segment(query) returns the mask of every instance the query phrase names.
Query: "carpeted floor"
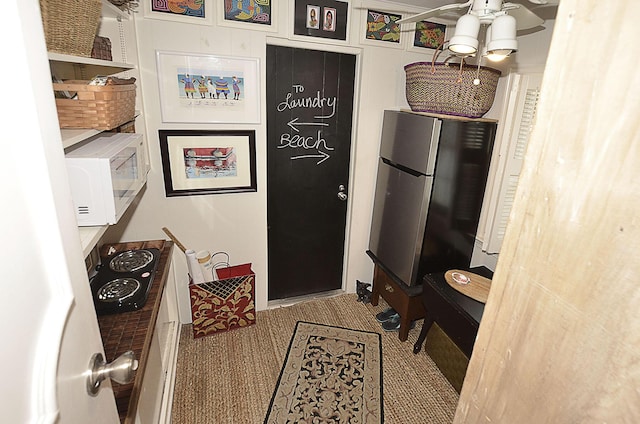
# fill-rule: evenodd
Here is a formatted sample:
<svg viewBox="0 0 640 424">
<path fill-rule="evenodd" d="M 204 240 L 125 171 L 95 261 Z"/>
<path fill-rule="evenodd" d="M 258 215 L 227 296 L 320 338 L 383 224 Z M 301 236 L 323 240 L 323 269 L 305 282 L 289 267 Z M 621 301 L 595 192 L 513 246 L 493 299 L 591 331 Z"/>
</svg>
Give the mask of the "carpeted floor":
<svg viewBox="0 0 640 424">
<path fill-rule="evenodd" d="M 172 416 L 173 423 L 196 424 L 201 423 L 250 424 L 263 422 L 297 321 L 304 321 L 368 331 L 373 331 L 382 333 L 384 405 L 385 424 L 448 424 L 452 422 L 459 396 L 423 349 L 417 356 L 411 352 L 420 330 L 421 322 L 409 333 L 408 341 L 400 342 L 397 332 L 383 332 L 374 315 L 387 307 L 383 300 L 376 307 L 356 301 L 356 294 L 347 294 L 339 296 L 310 301 L 291 306 L 258 312 L 255 325 L 193 340 L 190 325 L 183 328 L 180 342 Z"/>
</svg>

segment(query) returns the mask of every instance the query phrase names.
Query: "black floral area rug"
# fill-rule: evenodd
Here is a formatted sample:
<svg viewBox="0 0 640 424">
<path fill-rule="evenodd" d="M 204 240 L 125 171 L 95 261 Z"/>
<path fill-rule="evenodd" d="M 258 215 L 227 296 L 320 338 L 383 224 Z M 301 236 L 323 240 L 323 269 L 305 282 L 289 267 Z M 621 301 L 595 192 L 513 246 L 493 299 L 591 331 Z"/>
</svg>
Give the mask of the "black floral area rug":
<svg viewBox="0 0 640 424">
<path fill-rule="evenodd" d="M 298 320 L 289 347 L 264 423 L 274 424 L 287 423 L 348 423 L 379 424 L 383 422 L 382 359 L 381 337 L 379 333 L 361 331 L 306 322 Z"/>
</svg>

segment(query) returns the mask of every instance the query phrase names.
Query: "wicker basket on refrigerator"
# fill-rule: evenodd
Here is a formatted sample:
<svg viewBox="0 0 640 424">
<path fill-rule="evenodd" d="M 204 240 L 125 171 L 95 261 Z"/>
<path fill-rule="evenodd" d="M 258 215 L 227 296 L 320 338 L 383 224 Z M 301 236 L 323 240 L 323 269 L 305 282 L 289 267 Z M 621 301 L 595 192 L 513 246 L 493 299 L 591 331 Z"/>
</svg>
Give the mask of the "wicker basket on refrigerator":
<svg viewBox="0 0 640 424">
<path fill-rule="evenodd" d="M 418 112 L 426 112 L 475 118 L 479 118 L 489 111 L 493 103 L 498 82 L 501 72 L 490 67 L 466 65 L 463 60 L 460 64 L 451 64 L 446 62 L 435 62 L 440 52 L 437 51 L 431 62 L 418 62 L 409 64 L 404 67 L 406 75 L 406 95 L 407 101 L 412 110 Z"/>
</svg>

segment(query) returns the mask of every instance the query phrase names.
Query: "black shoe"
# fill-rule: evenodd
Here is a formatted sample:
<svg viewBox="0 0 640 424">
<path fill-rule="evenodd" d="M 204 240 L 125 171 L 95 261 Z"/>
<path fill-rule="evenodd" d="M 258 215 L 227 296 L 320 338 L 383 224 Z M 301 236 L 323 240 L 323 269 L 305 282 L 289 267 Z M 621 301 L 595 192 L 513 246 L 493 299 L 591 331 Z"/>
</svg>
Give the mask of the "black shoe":
<svg viewBox="0 0 640 424">
<path fill-rule="evenodd" d="M 388 308 L 382 312 L 378 313 L 375 317 L 377 321 L 382 323 L 383 322 L 387 321 L 395 315 L 397 315 L 397 312 L 392 308 Z"/>
<path fill-rule="evenodd" d="M 400 314 L 396 313 L 390 317 L 390 319 L 382 323 L 382 327 L 384 331 L 397 331 L 400 327 L 400 319 L 401 321 Z"/>
<path fill-rule="evenodd" d="M 396 331 L 400 329 L 401 323 L 401 319 L 399 315 L 399 314 L 395 315 L 388 321 L 382 323 L 382 326 L 383 330 L 390 332 L 391 331 Z M 416 324 L 416 321 L 412 321 L 410 324 L 410 329 L 414 328 Z"/>
</svg>

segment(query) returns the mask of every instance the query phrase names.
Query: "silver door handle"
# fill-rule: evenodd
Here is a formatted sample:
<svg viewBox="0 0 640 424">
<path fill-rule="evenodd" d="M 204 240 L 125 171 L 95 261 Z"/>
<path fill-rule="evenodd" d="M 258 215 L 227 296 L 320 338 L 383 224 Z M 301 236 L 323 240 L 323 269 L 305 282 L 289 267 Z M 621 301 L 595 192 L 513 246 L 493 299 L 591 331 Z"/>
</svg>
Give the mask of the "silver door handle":
<svg viewBox="0 0 640 424">
<path fill-rule="evenodd" d="M 132 351 L 127 351 L 110 363 L 106 363 L 102 354 L 98 353 L 94 354 L 90 362 L 89 367 L 90 373 L 87 379 L 87 390 L 90 395 L 95 396 L 98 392 L 102 381 L 109 378 L 118 383 L 125 384 L 132 382 L 135 375 L 135 372 L 138 368 L 138 362 L 135 358 L 135 353 Z"/>
<path fill-rule="evenodd" d="M 341 184 L 338 187 L 339 192 L 338 190 L 337 197 L 342 201 L 346 201 L 348 197 L 346 193 L 344 192 L 345 190 L 345 186 Z"/>
</svg>

